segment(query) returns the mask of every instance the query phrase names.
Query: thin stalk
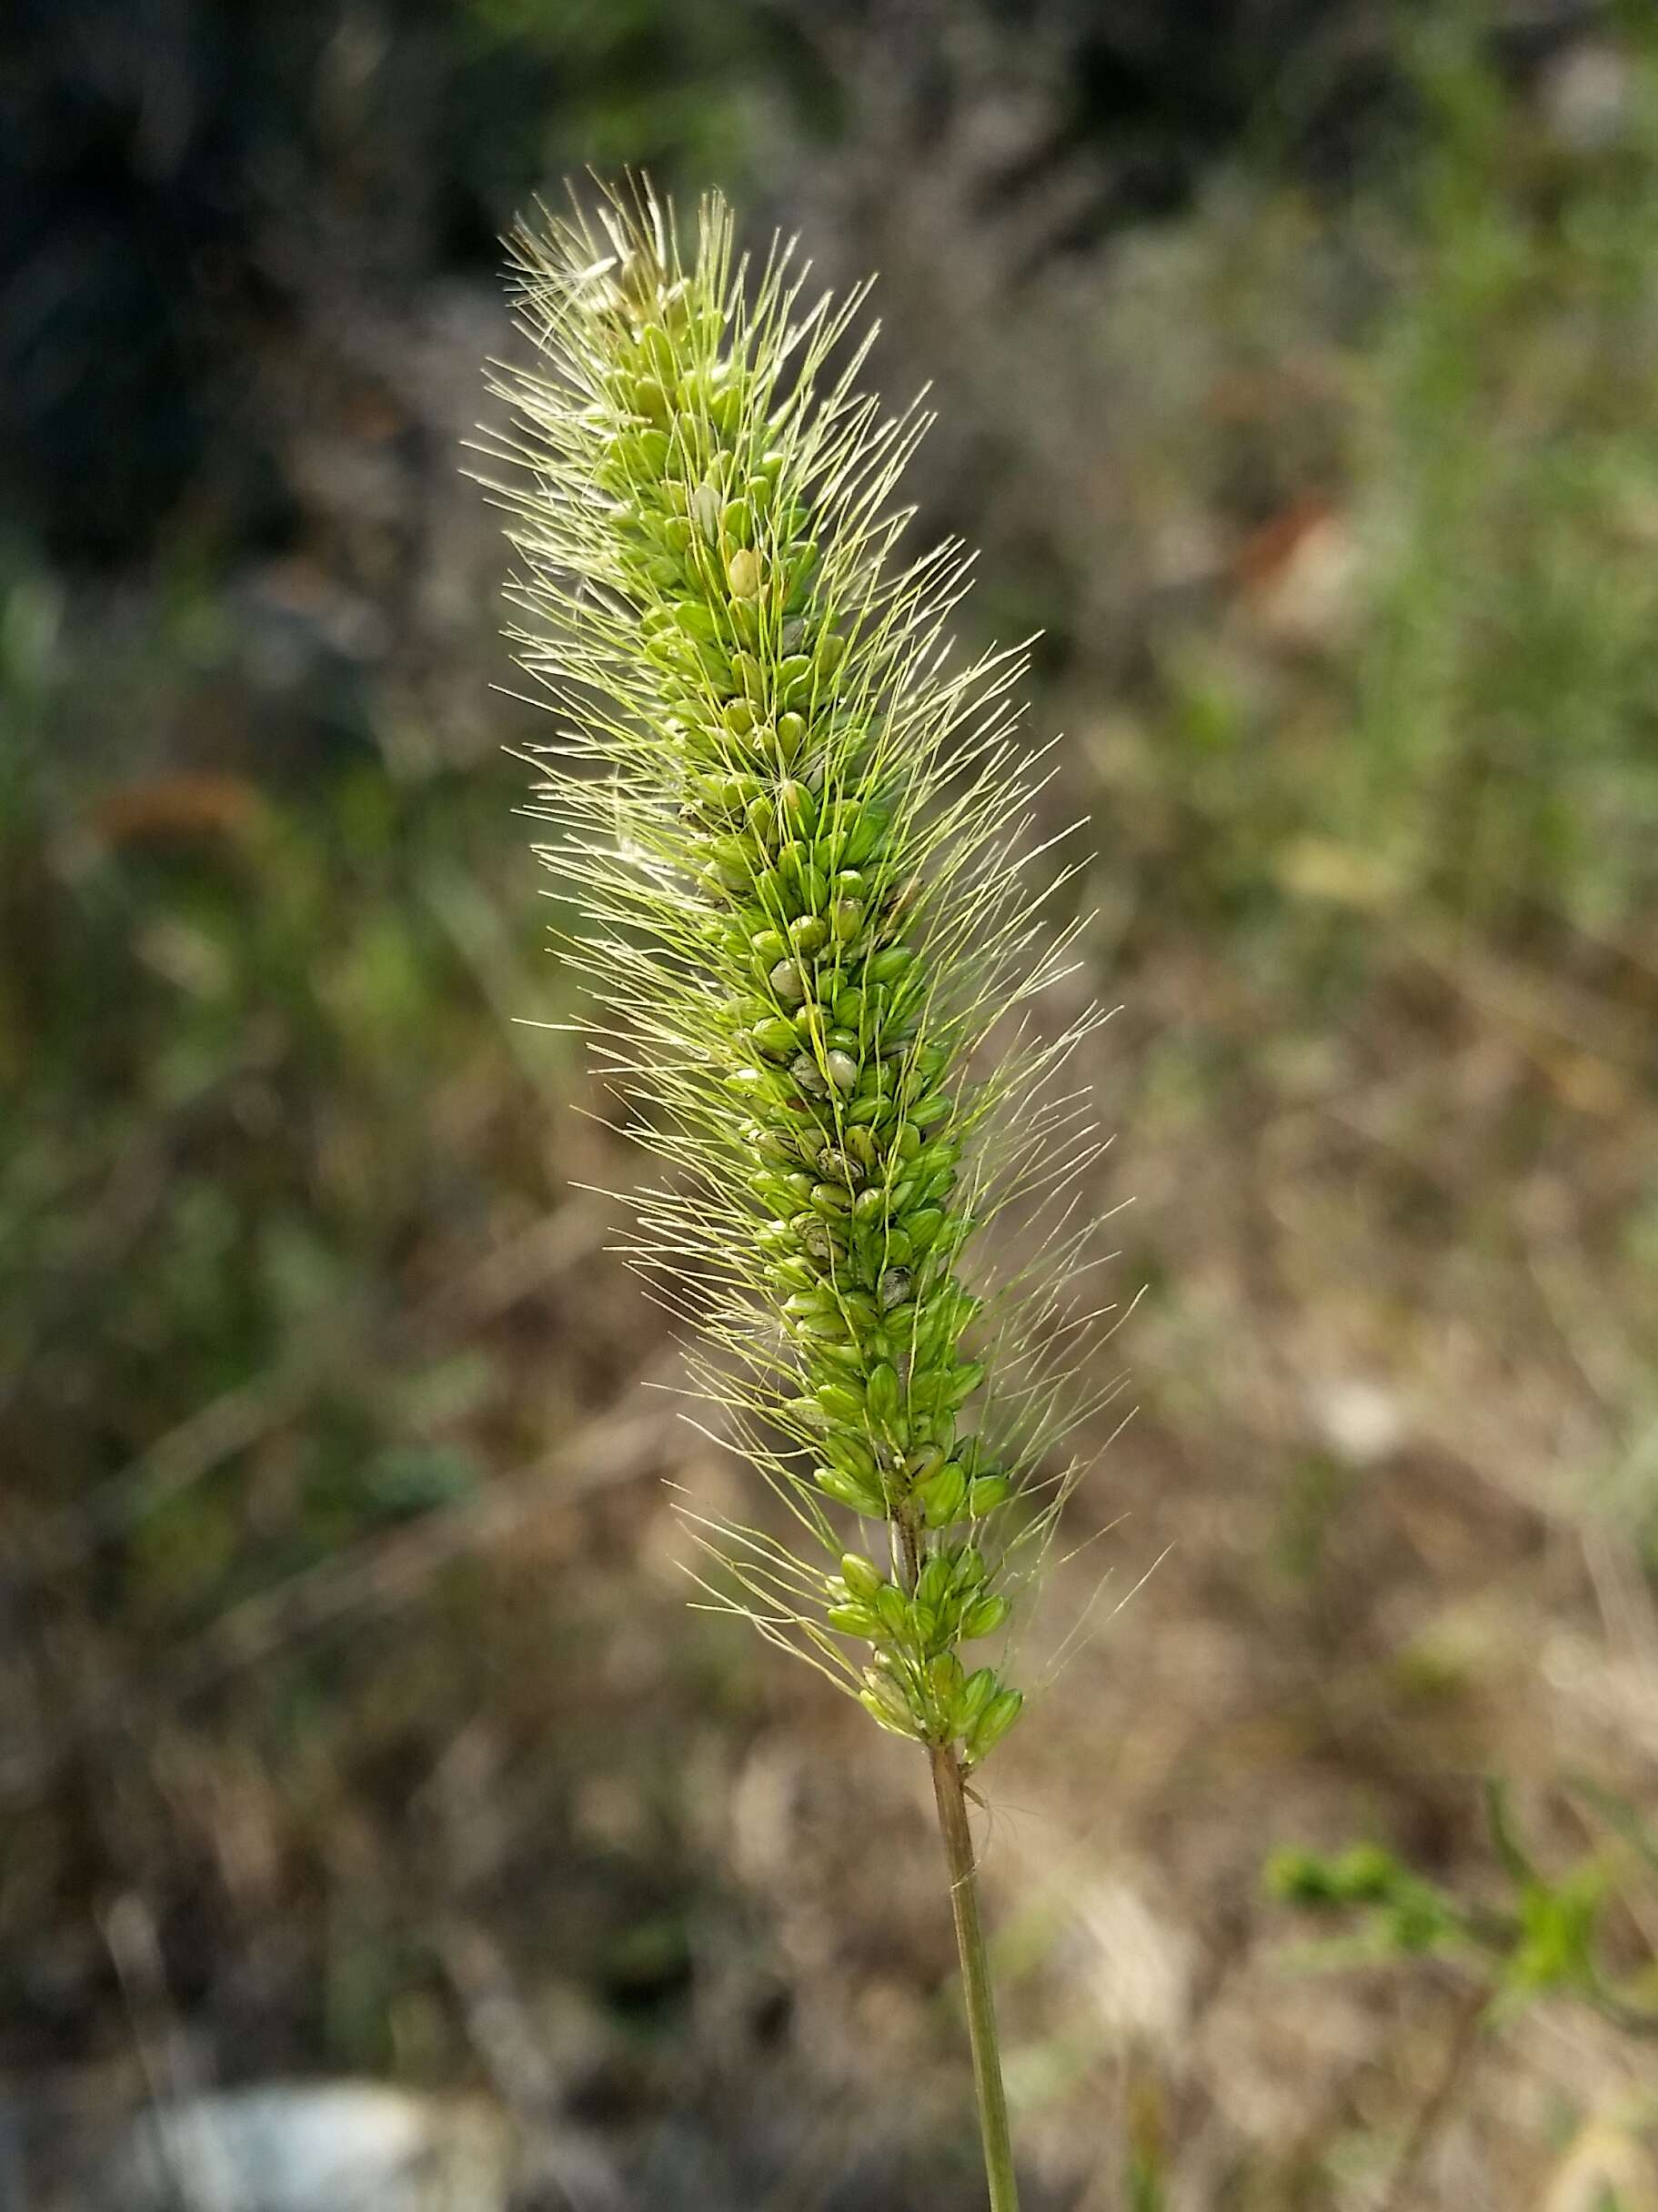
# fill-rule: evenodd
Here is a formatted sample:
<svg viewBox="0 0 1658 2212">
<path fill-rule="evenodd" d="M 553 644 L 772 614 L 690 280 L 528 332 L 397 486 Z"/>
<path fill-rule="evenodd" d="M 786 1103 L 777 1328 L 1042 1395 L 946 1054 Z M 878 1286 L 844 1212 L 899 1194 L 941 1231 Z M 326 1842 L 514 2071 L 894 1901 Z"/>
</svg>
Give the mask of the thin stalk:
<svg viewBox="0 0 1658 2212">
<path fill-rule="evenodd" d="M 930 1754 L 935 1796 L 950 1875 L 951 1906 L 959 1950 L 991 2212 L 1018 2212 L 1018 2193 L 989 1958 L 980 1913 L 975 1857 L 968 1816 L 961 1767 L 951 1747 L 934 1745 Z"/>
</svg>

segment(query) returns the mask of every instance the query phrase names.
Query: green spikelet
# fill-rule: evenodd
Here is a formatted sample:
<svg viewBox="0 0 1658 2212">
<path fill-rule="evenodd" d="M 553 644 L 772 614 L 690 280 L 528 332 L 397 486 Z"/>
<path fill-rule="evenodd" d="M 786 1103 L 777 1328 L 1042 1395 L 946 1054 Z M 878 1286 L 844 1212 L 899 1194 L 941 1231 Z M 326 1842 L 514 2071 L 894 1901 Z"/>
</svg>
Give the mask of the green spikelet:
<svg viewBox="0 0 1658 2212">
<path fill-rule="evenodd" d="M 828 1672 L 885 1726 L 973 1764 L 1012 1725 L 1021 1701 L 991 1667 L 965 1668 L 958 1649 L 1001 1631 L 1014 1607 L 1017 1554 L 1038 1556 L 1071 1471 L 1054 1471 L 1052 1446 L 1087 1399 L 1069 1388 L 1080 1326 L 1063 1295 L 1088 1246 L 1074 1181 L 1096 1151 L 1085 1100 L 1054 1081 L 1096 1010 L 1044 1035 L 1027 1002 L 1065 970 L 1067 931 L 1049 932 L 1020 865 L 1040 769 L 1013 740 L 1019 652 L 951 669 L 943 632 L 969 566 L 959 545 L 902 559 L 893 487 L 926 421 L 915 408 L 889 419 L 854 386 L 873 333 L 852 337 L 865 294 L 808 305 L 789 248 L 755 271 L 736 260 L 724 204 L 704 202 L 690 242 L 642 187 L 516 238 L 517 302 L 538 363 L 496 387 L 515 408 L 514 478 L 495 488 L 513 509 L 521 658 L 561 714 L 544 809 L 563 833 L 542 854 L 580 916 L 566 947 L 598 1009 L 591 1032 L 638 1136 L 674 1172 L 639 1200 L 638 1261 L 700 1333 L 696 1388 L 726 1408 L 738 1441 L 792 1507 L 796 1543 L 743 1526 L 700 1530 L 728 1571 L 709 1593 Z M 1000 1242 L 1037 1257 L 1010 1263 L 995 1295 L 970 1253 Z"/>
</svg>

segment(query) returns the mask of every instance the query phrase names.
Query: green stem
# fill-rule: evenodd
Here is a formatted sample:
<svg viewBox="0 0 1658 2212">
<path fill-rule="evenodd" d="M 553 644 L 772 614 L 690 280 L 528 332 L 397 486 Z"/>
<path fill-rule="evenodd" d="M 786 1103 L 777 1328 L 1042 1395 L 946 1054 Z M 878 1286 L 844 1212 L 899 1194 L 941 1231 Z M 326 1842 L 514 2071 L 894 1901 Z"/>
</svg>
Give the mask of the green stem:
<svg viewBox="0 0 1658 2212">
<path fill-rule="evenodd" d="M 951 1905 L 960 1956 L 991 2212 L 1018 2212 L 1018 2194 L 989 1959 L 980 1914 L 975 1857 L 967 1812 L 962 1771 L 952 1748 L 937 1744 L 930 1749 L 934 1791 L 950 1875 Z"/>
</svg>

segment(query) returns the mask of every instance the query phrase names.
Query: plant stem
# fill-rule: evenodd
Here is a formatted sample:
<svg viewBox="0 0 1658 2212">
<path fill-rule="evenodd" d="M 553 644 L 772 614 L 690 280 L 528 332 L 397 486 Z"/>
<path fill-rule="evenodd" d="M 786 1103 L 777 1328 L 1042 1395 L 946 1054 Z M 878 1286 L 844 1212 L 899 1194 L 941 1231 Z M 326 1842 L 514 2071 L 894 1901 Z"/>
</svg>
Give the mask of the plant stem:
<svg viewBox="0 0 1658 2212">
<path fill-rule="evenodd" d="M 934 1791 L 950 1880 L 951 1905 L 960 1956 L 991 2212 L 1018 2212 L 1018 2195 L 989 1960 L 980 1914 L 976 1866 L 960 1765 L 951 1747 L 935 1744 L 930 1751 Z"/>
</svg>

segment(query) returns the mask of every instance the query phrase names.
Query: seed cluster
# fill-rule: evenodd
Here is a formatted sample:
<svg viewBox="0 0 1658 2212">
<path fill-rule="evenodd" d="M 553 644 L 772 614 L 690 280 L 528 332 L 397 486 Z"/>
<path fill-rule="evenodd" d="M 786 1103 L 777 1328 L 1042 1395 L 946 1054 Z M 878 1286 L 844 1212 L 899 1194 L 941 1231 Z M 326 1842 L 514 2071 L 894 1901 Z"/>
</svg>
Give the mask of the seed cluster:
<svg viewBox="0 0 1658 2212">
<path fill-rule="evenodd" d="M 590 458 L 591 506 L 611 549 L 607 604 L 649 671 L 650 719 L 661 742 L 658 846 L 682 888 L 716 1075 L 731 1101 L 731 1173 L 746 1177 L 753 1241 L 799 1389 L 786 1411 L 817 1443 L 810 1479 L 819 1498 L 882 1526 L 885 1563 L 851 1550 L 817 1589 L 826 1628 L 873 1647 L 857 1694 L 882 1725 L 980 1761 L 1017 1720 L 1022 1699 L 989 1665 L 968 1671 L 957 1648 L 1001 1628 L 1010 1609 L 980 1540 L 1013 1486 L 980 1438 L 961 1427 L 986 1371 L 963 1342 L 981 1304 L 957 1275 L 958 1258 L 971 1232 L 970 1092 L 929 1015 L 940 980 L 934 951 L 914 928 L 920 853 L 914 799 L 882 733 L 883 699 L 860 679 L 865 609 L 829 558 L 836 519 L 790 446 L 775 361 L 732 324 L 729 294 L 633 236 L 627 251 L 572 279 L 562 316 L 582 317 L 586 353 L 578 435 Z"/>
</svg>

